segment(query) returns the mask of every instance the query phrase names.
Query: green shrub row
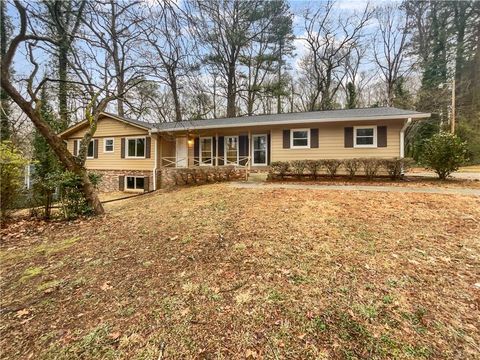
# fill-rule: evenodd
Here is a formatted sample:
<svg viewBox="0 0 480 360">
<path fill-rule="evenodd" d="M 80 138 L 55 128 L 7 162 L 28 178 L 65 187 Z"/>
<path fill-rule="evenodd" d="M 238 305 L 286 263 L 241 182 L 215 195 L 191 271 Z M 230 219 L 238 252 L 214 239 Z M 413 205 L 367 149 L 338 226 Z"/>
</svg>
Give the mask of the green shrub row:
<svg viewBox="0 0 480 360">
<path fill-rule="evenodd" d="M 287 176 L 293 175 L 299 178 L 308 175 L 315 179 L 322 171 L 334 178 L 342 167 L 351 179 L 362 171 L 364 175 L 369 179 L 375 177 L 381 169 L 385 170 L 392 179 L 398 179 L 402 176 L 402 171 L 406 171 L 412 163 L 412 159 L 400 158 L 387 159 L 365 158 L 351 159 L 340 160 L 336 159 L 314 160 L 296 160 L 288 162 L 279 161 L 271 163 L 270 170 L 270 177 L 283 179 Z"/>
</svg>

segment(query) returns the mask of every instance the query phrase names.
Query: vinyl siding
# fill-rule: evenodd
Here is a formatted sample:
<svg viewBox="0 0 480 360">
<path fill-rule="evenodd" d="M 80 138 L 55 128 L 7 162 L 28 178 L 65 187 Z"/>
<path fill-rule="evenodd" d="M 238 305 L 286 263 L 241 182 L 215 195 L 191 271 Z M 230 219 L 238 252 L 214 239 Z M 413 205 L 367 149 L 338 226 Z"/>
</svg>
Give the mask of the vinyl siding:
<svg viewBox="0 0 480 360">
<path fill-rule="evenodd" d="M 297 124 L 293 126 L 268 126 L 245 128 L 235 128 L 212 130 L 205 130 L 199 133 L 191 134 L 190 137 L 205 136 L 221 136 L 247 134 L 271 134 L 271 161 L 284 161 L 314 159 L 338 159 L 372 157 L 383 158 L 390 158 L 399 157 L 400 153 L 400 132 L 405 120 L 387 120 L 385 121 L 372 121 L 342 122 L 318 124 Z M 383 126 L 387 126 L 387 147 L 367 148 L 344 148 L 344 127 L 367 126 L 370 125 Z M 299 128 L 319 128 L 319 148 L 295 149 L 283 149 L 283 129 L 295 129 Z M 193 146 L 189 146 L 189 157 L 193 158 L 194 155 Z M 178 133 L 177 136 L 185 136 L 187 133 Z M 173 155 L 169 156 L 175 156 L 175 152 L 173 148 Z M 193 164 L 190 159 L 190 166 Z"/>
<path fill-rule="evenodd" d="M 380 122 L 359 122 L 345 123 L 347 122 L 304 126 L 298 125 L 291 127 L 273 128 L 271 132 L 271 147 L 272 151 L 271 156 L 271 161 L 284 161 L 314 159 L 340 159 L 369 157 L 386 158 L 400 157 L 400 131 L 403 125 L 403 120 L 390 121 Z M 369 125 L 387 126 L 387 147 L 367 148 L 344 148 L 344 127 L 365 126 Z M 319 129 L 319 148 L 295 149 L 283 149 L 283 129 L 287 129 L 302 128 L 302 127 L 315 128 Z"/>
<path fill-rule="evenodd" d="M 133 159 L 121 158 L 121 137 L 148 136 L 148 131 L 119 121 L 108 118 L 101 118 L 98 123 L 94 138 L 99 140 L 98 151 L 98 159 L 87 159 L 85 165 L 87 169 L 96 170 L 152 170 L 154 166 L 155 140 L 156 135 L 152 136 L 151 142 L 150 159 Z M 74 142 L 75 139 L 81 139 L 87 130 L 86 128 L 82 128 L 68 136 L 67 141 L 68 150 L 73 154 Z M 114 138 L 114 153 L 104 153 L 104 138 Z"/>
</svg>

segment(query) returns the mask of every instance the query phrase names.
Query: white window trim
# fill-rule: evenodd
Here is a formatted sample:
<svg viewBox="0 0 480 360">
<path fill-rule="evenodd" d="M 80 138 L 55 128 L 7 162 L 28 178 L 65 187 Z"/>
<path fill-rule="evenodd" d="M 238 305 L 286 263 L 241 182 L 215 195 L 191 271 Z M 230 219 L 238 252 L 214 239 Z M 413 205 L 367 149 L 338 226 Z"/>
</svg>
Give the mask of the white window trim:
<svg viewBox="0 0 480 360">
<path fill-rule="evenodd" d="M 239 136 L 235 136 L 233 135 L 231 136 L 225 136 L 224 139 L 224 163 L 227 165 L 235 165 L 239 165 Z M 236 138 L 237 150 L 237 159 L 235 163 L 231 162 L 230 162 L 227 164 L 227 147 L 226 145 L 227 143 L 226 139 L 228 138 Z"/>
<path fill-rule="evenodd" d="M 354 148 L 377 148 L 377 127 L 376 125 L 372 125 L 370 126 L 354 126 L 354 134 L 353 132 L 354 140 Z M 357 129 L 373 129 L 373 144 L 364 145 L 362 144 L 357 144 Z"/>
<path fill-rule="evenodd" d="M 268 150 L 269 146 L 268 141 L 268 134 L 253 134 L 252 137 L 252 165 L 255 166 L 267 166 L 268 164 Z M 263 163 L 256 163 L 254 159 L 254 151 L 255 153 L 254 144 L 254 138 L 257 137 L 262 137 L 262 136 L 266 138 L 266 148 L 265 153 L 266 151 L 265 162 Z"/>
<path fill-rule="evenodd" d="M 290 132 L 290 148 L 293 149 L 303 149 L 310 148 L 311 143 L 311 139 L 310 128 L 301 128 L 297 129 L 291 129 Z M 307 145 L 305 146 L 294 146 L 294 142 L 293 133 L 298 131 L 306 131 L 307 133 Z"/>
<path fill-rule="evenodd" d="M 78 157 L 80 148 L 81 141 L 84 139 L 76 139 L 77 145 L 76 154 L 73 155 Z M 95 158 L 93 154 L 93 156 L 88 156 L 88 146 L 87 149 L 87 154 L 86 159 L 93 159 Z M 94 142 L 94 139 L 91 139 L 90 142 Z M 94 150 L 94 155 L 95 153 L 95 148 Z"/>
<path fill-rule="evenodd" d="M 145 181 L 145 177 L 143 176 L 135 176 L 125 175 L 124 180 L 124 190 L 127 191 L 137 191 L 141 192 L 144 191 L 144 188 L 136 188 L 136 179 L 138 178 L 144 178 L 144 182 Z M 127 185 L 127 178 L 134 178 L 135 180 L 134 179 L 135 188 L 128 188 Z"/>
<path fill-rule="evenodd" d="M 133 137 L 126 137 L 125 140 L 125 158 L 130 159 L 145 159 L 147 150 L 146 147 L 147 146 L 146 141 L 146 137 L 144 136 L 137 136 Z M 128 153 L 128 141 L 135 139 L 144 139 L 144 146 L 145 144 L 144 155 L 142 156 L 129 156 Z"/>
<path fill-rule="evenodd" d="M 114 153 L 115 145 L 115 139 L 113 138 L 104 138 L 103 141 L 104 145 L 103 149 L 104 151 L 102 152 L 107 153 Z M 112 140 L 112 150 L 110 151 L 111 150 L 106 150 L 106 146 L 107 140 Z"/>
<path fill-rule="evenodd" d="M 199 165 L 202 166 L 213 166 L 214 161 L 213 148 L 213 137 L 199 137 Z M 202 158 L 202 139 L 210 139 L 211 143 L 211 154 L 210 159 L 211 157 L 211 163 L 203 163 Z"/>
</svg>

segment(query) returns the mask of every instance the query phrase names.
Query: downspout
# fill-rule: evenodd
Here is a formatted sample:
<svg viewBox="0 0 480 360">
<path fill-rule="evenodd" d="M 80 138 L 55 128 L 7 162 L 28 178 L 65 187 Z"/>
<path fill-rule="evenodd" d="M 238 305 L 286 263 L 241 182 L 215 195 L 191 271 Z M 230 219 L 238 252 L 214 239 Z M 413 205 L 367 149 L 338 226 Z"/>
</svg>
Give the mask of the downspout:
<svg viewBox="0 0 480 360">
<path fill-rule="evenodd" d="M 403 126 L 400 131 L 400 159 L 403 159 L 405 154 L 405 132 L 408 127 L 411 123 L 412 122 L 412 118 L 408 118 L 404 125 Z M 402 163 L 402 167 L 401 171 L 402 177 L 405 173 L 405 170 Z"/>
<path fill-rule="evenodd" d="M 157 153 L 158 149 L 158 143 L 157 145 L 158 136 L 159 135 L 155 134 L 154 141 L 154 158 L 153 177 L 153 190 L 157 190 L 157 172 L 156 174 L 157 169 L 157 165 L 158 157 Z M 150 130 L 150 134 L 151 136 L 151 132 Z"/>
<path fill-rule="evenodd" d="M 400 152 L 399 156 L 400 158 L 404 158 L 405 148 L 405 132 L 408 127 L 411 123 L 412 122 L 412 118 L 408 118 L 404 125 L 403 126 L 400 131 Z"/>
</svg>

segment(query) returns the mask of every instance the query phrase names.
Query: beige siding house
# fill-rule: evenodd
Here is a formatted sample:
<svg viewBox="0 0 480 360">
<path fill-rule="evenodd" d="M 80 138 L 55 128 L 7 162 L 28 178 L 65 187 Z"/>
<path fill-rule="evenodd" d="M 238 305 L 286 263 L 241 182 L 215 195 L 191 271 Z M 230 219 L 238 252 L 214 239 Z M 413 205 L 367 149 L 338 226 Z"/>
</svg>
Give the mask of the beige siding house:
<svg viewBox="0 0 480 360">
<path fill-rule="evenodd" d="M 216 119 L 188 121 L 154 124 L 124 118 L 108 113 L 102 114 L 88 152 L 86 168 L 103 174 L 102 191 L 146 191 L 158 189 L 161 183 L 162 169 L 208 166 L 232 165 L 258 171 L 266 170 L 271 162 L 314 159 L 341 159 L 370 157 L 381 158 L 404 157 L 404 136 L 406 128 L 415 120 L 428 118 L 431 114 L 385 107 L 344 110 L 338 110 Z M 87 122 L 81 122 L 60 134 L 67 142 L 69 150 L 75 155 L 78 148 L 78 142 L 87 130 Z"/>
</svg>

